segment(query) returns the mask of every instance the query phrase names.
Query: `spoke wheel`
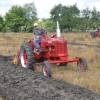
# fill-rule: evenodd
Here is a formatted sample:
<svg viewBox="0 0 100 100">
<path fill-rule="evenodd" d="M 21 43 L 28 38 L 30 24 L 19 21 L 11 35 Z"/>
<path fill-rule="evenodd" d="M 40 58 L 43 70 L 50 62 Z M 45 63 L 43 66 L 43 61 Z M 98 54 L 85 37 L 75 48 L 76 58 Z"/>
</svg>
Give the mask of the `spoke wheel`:
<svg viewBox="0 0 100 100">
<path fill-rule="evenodd" d="M 48 76 L 51 77 L 51 70 L 50 63 L 48 61 L 44 61 L 42 65 L 42 71 L 44 75 L 44 76 Z"/>
<path fill-rule="evenodd" d="M 86 60 L 82 57 L 78 59 L 80 60 L 77 62 L 78 71 L 79 70 L 84 71 L 82 70 L 87 70 L 88 67 L 87 64 Z"/>
<path fill-rule="evenodd" d="M 20 50 L 20 60 L 22 67 L 32 69 L 33 71 L 34 65 L 34 61 L 33 52 L 31 47 L 29 43 L 27 42 L 23 42 L 25 43 L 22 43 Z"/>
</svg>

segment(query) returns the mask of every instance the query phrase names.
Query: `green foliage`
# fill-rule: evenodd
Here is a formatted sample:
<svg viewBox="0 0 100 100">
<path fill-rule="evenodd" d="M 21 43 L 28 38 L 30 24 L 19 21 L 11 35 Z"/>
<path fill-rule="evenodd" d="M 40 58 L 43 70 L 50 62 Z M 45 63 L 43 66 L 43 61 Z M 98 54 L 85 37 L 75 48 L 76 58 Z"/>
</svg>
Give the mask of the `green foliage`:
<svg viewBox="0 0 100 100">
<path fill-rule="evenodd" d="M 37 18 L 37 14 L 36 9 L 34 5 L 34 3 L 28 3 L 30 4 L 26 4 L 22 7 L 17 5 L 12 6 L 12 7 L 6 14 L 5 18 L 7 25 L 8 29 L 10 29 L 12 31 L 16 32 L 23 31 L 32 32 L 33 30 L 33 23 Z"/>
<path fill-rule="evenodd" d="M 65 30 L 68 29 L 66 30 L 71 31 L 72 29 L 76 24 L 76 21 L 78 20 L 76 20 L 79 15 L 80 10 L 78 9 L 76 5 L 70 6 L 66 7 L 68 6 L 63 6 L 60 4 L 59 4 L 55 6 L 54 7 L 51 11 L 50 14 L 51 14 L 51 18 L 56 24 L 56 21 L 59 21 L 61 30 Z"/>
<path fill-rule="evenodd" d="M 41 27 L 47 30 L 52 32 L 53 31 L 56 29 L 56 25 L 55 24 L 52 20 L 43 18 L 44 19 L 40 19 L 42 20 L 37 22 L 39 25 Z"/>
<path fill-rule="evenodd" d="M 26 19 L 24 27 L 25 27 L 25 31 L 30 32 L 34 31 L 33 30 L 33 22 L 37 20 L 37 9 L 35 7 L 34 3 L 29 3 L 27 4 L 26 4 L 23 6 L 25 10 L 26 15 Z"/>
<path fill-rule="evenodd" d="M 2 31 L 3 25 L 3 18 L 4 17 L 0 16 L 0 31 Z"/>
<path fill-rule="evenodd" d="M 29 3 L 27 4 L 26 4 L 23 6 L 25 10 L 26 14 L 26 18 L 29 20 L 33 20 L 33 21 L 37 19 L 37 9 L 35 7 L 34 3 Z"/>
<path fill-rule="evenodd" d="M 53 31 L 57 28 L 56 27 L 55 23 L 51 20 L 48 19 L 45 23 L 46 29 L 49 31 Z"/>
<path fill-rule="evenodd" d="M 0 17 L 0 31 L 6 32 L 7 28 L 6 27 L 6 23 L 3 17 L 1 15 Z"/>
<path fill-rule="evenodd" d="M 8 11 L 10 12 L 6 13 L 5 19 L 7 23 L 7 25 L 10 29 L 12 31 L 17 32 L 21 31 L 21 27 L 24 26 L 24 23 L 26 19 L 25 13 L 25 9 L 20 6 L 15 5 L 17 6 L 12 6 L 12 8 Z"/>
<path fill-rule="evenodd" d="M 34 3 L 27 3 L 29 4 L 24 4 L 24 6 L 20 6 L 16 5 L 12 6 L 11 8 L 6 14 L 4 18 L 1 15 L 0 18 L 0 31 L 2 31 L 6 32 L 6 30 L 14 31 L 15 32 L 19 32 L 23 31 L 28 32 L 32 32 L 33 30 L 33 24 L 34 22 L 38 22 L 40 26 L 41 27 L 42 27 L 49 31 L 54 31 L 56 28 L 56 22 L 59 21 L 59 23 L 61 31 L 65 32 L 68 31 L 85 31 L 93 29 L 97 29 L 95 28 L 100 27 L 100 11 L 97 11 L 95 7 L 91 11 L 87 6 L 87 8 L 80 11 L 77 6 L 77 4 L 76 4 L 69 6 L 64 6 L 60 3 L 61 4 L 56 5 L 51 9 L 50 14 L 50 18 L 46 19 L 44 18 L 39 21 L 37 17 L 37 9 L 35 7 Z"/>
<path fill-rule="evenodd" d="M 92 12 L 91 13 L 92 18 L 91 16 L 92 27 L 93 29 L 98 28 L 96 27 L 100 26 L 100 12 L 95 9 L 97 8 L 94 7 Z"/>
<path fill-rule="evenodd" d="M 81 17 L 80 21 L 81 29 L 82 31 L 86 31 L 88 29 L 91 22 L 90 20 L 91 16 L 91 10 L 88 9 L 90 8 L 85 8 L 87 9 L 83 9 L 81 12 L 81 16 L 79 17 Z"/>
<path fill-rule="evenodd" d="M 4 21 L 2 16 L 0 16 L 0 31 L 3 31 L 3 27 Z"/>
</svg>

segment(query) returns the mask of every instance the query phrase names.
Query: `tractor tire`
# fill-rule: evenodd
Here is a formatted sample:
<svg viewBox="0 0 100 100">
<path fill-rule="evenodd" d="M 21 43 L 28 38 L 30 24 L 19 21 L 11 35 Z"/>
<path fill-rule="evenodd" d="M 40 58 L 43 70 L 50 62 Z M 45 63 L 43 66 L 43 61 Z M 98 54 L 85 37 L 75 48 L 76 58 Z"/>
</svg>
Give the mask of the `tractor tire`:
<svg viewBox="0 0 100 100">
<path fill-rule="evenodd" d="M 77 62 L 77 66 L 78 70 L 83 71 L 88 69 L 88 68 L 86 60 L 82 57 L 80 59 L 79 57 L 79 62 Z"/>
<path fill-rule="evenodd" d="M 22 43 L 20 50 L 20 60 L 22 67 L 27 68 L 33 70 L 34 70 L 34 60 L 33 51 L 29 43 L 27 42 L 23 42 L 25 43 Z"/>
<path fill-rule="evenodd" d="M 45 76 L 51 77 L 52 76 L 51 73 L 51 67 L 49 62 L 48 61 L 44 61 L 42 65 L 42 72 L 44 75 Z"/>
</svg>

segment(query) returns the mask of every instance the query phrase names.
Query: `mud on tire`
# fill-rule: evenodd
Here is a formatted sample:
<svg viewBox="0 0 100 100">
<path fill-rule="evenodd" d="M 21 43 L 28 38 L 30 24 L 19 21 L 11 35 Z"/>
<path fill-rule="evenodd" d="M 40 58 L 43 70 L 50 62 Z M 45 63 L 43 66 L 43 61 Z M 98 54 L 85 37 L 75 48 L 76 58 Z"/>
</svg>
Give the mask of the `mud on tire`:
<svg viewBox="0 0 100 100">
<path fill-rule="evenodd" d="M 32 49 L 29 43 L 27 42 L 23 42 L 20 49 L 20 60 L 22 67 L 31 69 L 32 71 L 34 68 L 34 58 Z"/>
</svg>

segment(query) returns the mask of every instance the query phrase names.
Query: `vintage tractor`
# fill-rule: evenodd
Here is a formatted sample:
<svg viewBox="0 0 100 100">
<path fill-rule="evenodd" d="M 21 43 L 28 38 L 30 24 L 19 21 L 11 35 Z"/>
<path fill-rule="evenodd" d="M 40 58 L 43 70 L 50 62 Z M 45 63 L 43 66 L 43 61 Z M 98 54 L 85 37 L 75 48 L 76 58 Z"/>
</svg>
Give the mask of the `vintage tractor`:
<svg viewBox="0 0 100 100">
<path fill-rule="evenodd" d="M 90 33 L 90 38 L 93 38 L 100 37 L 100 28 L 95 29 L 97 30 L 91 30 Z"/>
<path fill-rule="evenodd" d="M 49 36 L 45 35 L 41 37 L 42 39 L 43 40 L 39 41 L 40 49 L 38 51 L 34 52 L 35 47 L 34 46 L 33 39 L 28 42 L 23 42 L 20 48 L 20 50 L 18 50 L 17 55 L 18 60 L 20 60 L 22 67 L 27 68 L 34 70 L 34 64 L 36 64 L 42 62 L 42 71 L 45 76 L 47 76 L 51 77 L 51 68 L 50 64 L 58 64 L 67 65 L 67 63 L 77 62 L 77 68 L 80 70 L 87 70 L 87 64 L 86 60 L 82 57 L 69 58 L 68 50 L 67 45 L 67 40 L 64 38 L 60 38 L 56 37 L 55 33 L 54 35 L 51 36 L 53 37 L 47 37 Z"/>
<path fill-rule="evenodd" d="M 60 31 L 58 21 L 57 22 L 57 34 L 51 35 L 51 37 L 48 37 L 45 33 L 42 37 L 41 35 L 41 41 L 39 41 L 39 46 L 40 46 L 39 50 L 34 52 L 35 47 L 33 41 L 33 39 L 28 42 L 23 42 L 20 48 L 21 49 L 17 51 L 17 58 L 21 63 L 22 67 L 27 68 L 34 70 L 34 65 L 38 63 L 41 63 L 42 61 L 42 71 L 44 75 L 45 76 L 49 76 L 49 77 L 53 76 L 51 74 L 51 68 L 50 64 L 63 65 L 67 65 L 67 63 L 77 62 L 77 68 L 80 70 L 87 70 L 87 64 L 86 60 L 82 57 L 69 58 L 69 56 L 67 46 L 67 40 L 65 38 L 61 38 L 60 35 Z"/>
</svg>

